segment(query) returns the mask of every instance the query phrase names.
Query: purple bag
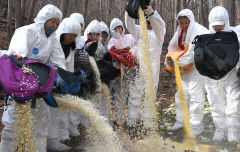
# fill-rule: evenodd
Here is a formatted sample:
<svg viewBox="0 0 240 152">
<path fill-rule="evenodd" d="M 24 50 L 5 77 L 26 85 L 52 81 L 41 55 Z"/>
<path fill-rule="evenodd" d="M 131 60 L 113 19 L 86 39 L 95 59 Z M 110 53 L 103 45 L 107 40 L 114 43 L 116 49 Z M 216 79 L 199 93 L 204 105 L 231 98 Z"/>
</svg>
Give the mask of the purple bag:
<svg viewBox="0 0 240 152">
<path fill-rule="evenodd" d="M 35 60 L 32 60 L 24 59 L 21 66 L 20 65 L 14 61 L 14 57 L 13 57 L 4 56 L 0 57 L 0 71 L 1 75 L 0 76 L 0 84 L 5 91 L 10 95 L 12 95 L 16 102 L 21 103 L 25 103 L 27 102 L 34 97 L 39 98 L 43 97 L 43 95 L 47 95 L 51 90 L 54 83 L 55 76 L 57 71 L 52 67 L 49 65 L 40 62 Z M 22 67 L 22 65 L 26 65 L 24 66 L 27 67 L 33 71 L 29 73 L 25 71 Z M 46 68 L 49 73 L 39 71 L 38 69 L 44 69 L 46 72 Z M 43 75 L 45 78 L 42 79 Z"/>
</svg>

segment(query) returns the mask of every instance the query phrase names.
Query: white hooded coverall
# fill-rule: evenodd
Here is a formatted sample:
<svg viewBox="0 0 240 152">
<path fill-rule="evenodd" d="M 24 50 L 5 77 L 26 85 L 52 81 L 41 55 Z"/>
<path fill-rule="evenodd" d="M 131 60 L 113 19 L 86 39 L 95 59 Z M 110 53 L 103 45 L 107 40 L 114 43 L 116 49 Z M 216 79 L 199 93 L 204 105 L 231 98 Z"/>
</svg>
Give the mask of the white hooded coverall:
<svg viewBox="0 0 240 152">
<path fill-rule="evenodd" d="M 101 31 L 101 29 L 100 22 L 98 20 L 95 20 L 91 21 L 84 32 L 84 36 L 86 39 L 87 41 L 87 35 L 90 33 L 99 33 L 100 35 Z M 101 36 L 99 36 L 98 43 L 98 47 L 95 53 L 94 59 L 97 61 L 97 60 L 101 60 L 103 59 L 103 55 L 105 52 L 105 50 L 103 44 L 101 42 Z"/>
<path fill-rule="evenodd" d="M 75 110 L 70 110 L 69 115 L 69 132 L 71 136 L 78 136 L 79 134 L 78 129 L 77 131 L 79 124 L 80 124 L 86 127 L 88 126 L 88 122 L 87 117 L 82 114 L 79 112 Z M 81 25 L 83 25 L 80 27 L 84 28 L 84 18 L 82 14 L 78 13 L 74 13 L 70 15 L 70 18 L 76 21 Z M 76 49 L 80 49 L 85 45 L 86 39 L 84 36 L 78 35 L 75 40 L 76 44 Z M 83 29 L 80 30 L 83 31 Z"/>
<path fill-rule="evenodd" d="M 70 18 L 74 20 L 75 20 L 81 24 L 82 24 L 81 32 L 82 31 L 83 31 L 85 24 L 84 18 L 82 14 L 78 13 L 74 13 L 70 15 Z M 84 46 L 87 39 L 87 38 L 84 37 L 84 36 L 78 35 L 80 36 L 77 36 L 75 41 L 76 43 L 76 48 L 79 49 L 80 49 Z"/>
<path fill-rule="evenodd" d="M 49 139 L 58 139 L 59 141 L 63 141 L 69 139 L 70 139 L 69 134 L 69 112 L 71 111 L 66 111 L 59 108 L 56 108 L 50 107 L 51 124 L 48 131 L 48 148 L 52 150 L 54 149 L 59 150 L 61 150 L 61 147 L 55 141 L 55 146 L 52 141 L 54 140 L 50 140 L 50 142 Z M 60 24 L 56 32 L 57 37 L 59 42 L 60 42 L 60 38 L 62 34 L 72 34 L 81 35 L 81 28 L 80 24 L 76 21 L 72 19 L 68 18 L 65 18 Z M 74 72 L 74 49 L 73 51 L 71 47 L 68 57 L 66 59 L 66 70 L 70 72 Z"/>
<path fill-rule="evenodd" d="M 155 93 L 157 91 L 158 87 L 159 78 L 160 70 L 160 60 L 164 38 L 166 32 L 165 23 L 161 17 L 155 10 L 153 15 L 149 16 L 149 20 L 152 26 L 152 30 L 148 30 L 148 33 L 150 45 L 150 50 L 149 50 L 151 55 L 153 72 Z M 144 86 L 137 76 L 135 80 L 134 84 L 130 86 L 130 94 L 129 98 L 128 115 L 129 119 L 128 124 L 132 126 L 133 125 L 139 120 L 142 119 L 144 123 L 144 126 L 148 128 L 152 126 L 152 124 L 150 120 L 151 119 L 149 115 L 150 114 L 149 103 L 148 101 L 144 101 L 143 105 L 144 107 L 141 111 L 141 100 L 143 97 L 143 88 L 139 86 Z M 125 16 L 125 23 L 128 30 L 133 36 L 137 41 L 139 39 L 140 29 L 141 31 L 140 26 L 135 24 L 135 19 L 131 18 L 128 14 L 126 11 Z M 135 55 L 137 58 L 137 53 Z"/>
<path fill-rule="evenodd" d="M 211 111 L 216 130 L 213 138 L 216 140 L 223 140 L 227 137 L 228 141 L 233 141 L 240 142 L 240 129 L 239 131 L 240 123 L 240 113 L 239 109 L 240 99 L 240 91 L 239 78 L 238 78 L 235 70 L 234 69 L 231 71 L 220 80 L 214 80 L 209 78 L 207 79 L 206 88 L 208 95 L 208 100 L 210 104 Z M 229 16 L 227 10 L 221 6 L 217 6 L 212 9 L 209 14 L 209 22 L 210 24 L 208 33 L 215 33 L 215 31 L 211 25 L 215 24 L 216 21 L 224 21 L 225 26 L 223 31 L 234 31 L 237 33 L 239 41 L 240 36 L 236 28 L 237 27 L 231 27 L 229 21 Z"/>
<path fill-rule="evenodd" d="M 108 48 L 110 51 L 110 48 L 114 46 L 117 49 L 123 49 L 127 47 L 130 47 L 130 52 L 136 52 L 137 44 L 136 40 L 135 40 L 131 34 L 126 34 L 125 36 L 125 29 L 121 20 L 117 18 L 114 18 L 111 22 L 110 26 L 110 30 L 112 37 L 108 43 Z M 110 91 L 111 90 L 115 90 L 112 92 L 114 104 L 116 121 L 119 126 L 120 122 L 121 112 L 121 107 L 120 103 L 121 99 L 121 82 L 120 78 L 117 79 L 112 81 L 110 85 L 111 87 Z M 129 70 L 126 66 L 125 68 L 124 73 L 124 87 L 123 91 L 124 96 L 123 105 L 123 122 L 125 122 L 125 110 L 126 102 L 129 92 L 128 86 L 132 78 L 133 80 L 135 73 L 135 67 L 133 67 L 130 69 Z M 124 29 L 123 30 L 122 36 L 120 33 L 116 33 L 115 30 L 116 26 L 117 27 L 120 26 Z M 117 68 L 119 69 L 121 67 L 115 62 L 112 64 Z"/>
<path fill-rule="evenodd" d="M 204 127 L 202 123 L 202 122 L 204 115 L 204 102 L 206 101 L 204 83 L 204 78 L 196 69 L 194 65 L 188 72 L 182 73 L 181 74 L 182 84 L 185 96 L 186 101 L 189 106 L 190 118 L 190 123 L 191 123 L 194 135 L 198 135 L 203 132 Z M 180 67 L 187 65 L 194 62 L 193 52 L 194 46 L 192 42 L 197 35 L 199 35 L 204 34 L 207 30 L 206 28 L 199 24 L 195 21 L 193 12 L 192 11 L 188 9 L 183 9 L 185 10 L 180 11 L 176 18 L 178 18 L 182 16 L 186 16 L 190 21 L 190 23 L 188 27 L 185 40 L 185 44 L 189 44 L 189 46 L 188 50 L 184 55 L 179 58 L 178 62 Z M 175 126 L 176 124 L 183 126 L 183 119 L 182 112 L 179 95 L 179 91 L 175 95 L 176 118 Z M 179 49 L 178 44 L 178 40 L 182 29 L 179 25 L 175 34 L 169 44 L 168 49 L 169 52 L 175 49 Z"/>
<path fill-rule="evenodd" d="M 44 23 L 48 20 L 54 18 L 62 19 L 62 14 L 60 10 L 56 7 L 52 5 L 45 5 L 39 12 L 37 16 L 34 20 L 35 23 L 22 27 L 18 28 L 15 32 L 12 38 L 10 43 L 9 50 L 11 53 L 15 53 L 23 57 L 27 57 L 30 59 L 34 59 L 60 67 L 66 70 L 66 65 L 64 55 L 62 51 L 60 43 L 57 40 L 56 35 L 54 32 L 48 37 L 46 37 L 44 29 Z M 46 138 L 48 133 L 47 131 L 50 123 L 49 108 L 42 99 L 36 99 L 36 108 L 32 109 L 31 112 L 35 119 L 33 128 L 36 140 L 37 152 L 46 152 Z M 2 121 L 4 127 L 2 131 L 1 143 L 0 150 L 2 152 L 15 152 L 17 148 L 15 139 L 15 120 L 17 116 L 16 109 L 16 105 L 15 101 L 8 101 L 9 105 L 6 106 L 3 114 Z"/>
<path fill-rule="evenodd" d="M 101 91 L 99 92 L 95 92 L 97 93 L 91 94 L 90 93 L 89 98 L 94 105 L 99 111 L 100 115 L 105 117 L 107 121 L 109 112 L 109 106 L 108 108 L 107 104 L 103 95 L 103 92 Z M 100 35 L 101 31 L 100 22 L 98 20 L 95 20 L 91 21 L 84 32 L 84 36 L 87 40 L 87 35 L 90 33 L 99 33 Z M 98 43 L 98 47 L 95 53 L 95 58 L 94 56 L 95 61 L 99 60 L 99 54 L 103 54 L 104 53 L 100 53 L 104 51 L 103 46 L 100 40 L 100 38 L 99 36 Z"/>
</svg>

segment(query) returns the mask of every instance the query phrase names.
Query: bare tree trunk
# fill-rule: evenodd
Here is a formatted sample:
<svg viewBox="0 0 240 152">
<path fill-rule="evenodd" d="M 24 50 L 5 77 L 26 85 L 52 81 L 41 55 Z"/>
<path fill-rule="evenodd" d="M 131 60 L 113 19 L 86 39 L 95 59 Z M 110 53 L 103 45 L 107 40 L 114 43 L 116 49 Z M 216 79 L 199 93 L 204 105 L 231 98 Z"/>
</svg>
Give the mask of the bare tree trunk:
<svg viewBox="0 0 240 152">
<path fill-rule="evenodd" d="M 8 29 L 7 27 L 8 31 L 8 42 L 10 43 L 11 38 L 13 33 L 12 28 L 12 15 L 13 1 L 12 0 L 8 0 Z"/>
<path fill-rule="evenodd" d="M 205 11 L 209 9 L 204 9 L 204 0 L 200 0 L 199 12 L 198 16 L 199 14 L 199 23 L 206 27 L 208 23 L 207 19 L 208 11 L 207 12 Z M 208 7 L 207 5 L 206 7 Z"/>
<path fill-rule="evenodd" d="M 233 26 L 235 26 L 236 10 L 235 0 L 219 0 L 219 4 L 227 9 L 229 14 L 230 24 Z"/>
<path fill-rule="evenodd" d="M 85 18 L 87 15 L 87 10 L 88 4 L 88 0 L 84 0 L 84 14 L 83 14 Z"/>
<path fill-rule="evenodd" d="M 177 4 L 176 2 L 176 17 L 177 15 L 180 11 L 182 9 L 181 6 L 182 0 L 176 0 Z"/>
<path fill-rule="evenodd" d="M 109 8 L 108 11 L 108 15 L 111 15 L 112 10 L 113 6 L 112 8 L 113 4 L 113 0 L 109 0 L 109 6 L 108 4 Z"/>
<path fill-rule="evenodd" d="M 229 14 L 230 22 L 231 26 L 235 26 L 236 11 L 236 7 L 235 3 L 236 5 L 235 0 L 228 0 L 228 4 L 229 4 L 227 8 L 228 12 L 229 10 Z"/>
<path fill-rule="evenodd" d="M 239 17 L 240 13 L 240 1 L 236 1 L 236 7 L 237 5 L 236 10 L 237 13 L 235 13 L 239 15 L 236 16 L 236 23 L 234 23 L 239 25 L 240 23 L 240 15 Z"/>
<path fill-rule="evenodd" d="M 100 4 L 100 19 L 102 22 L 103 18 L 102 7 L 102 0 L 99 0 Z"/>
<path fill-rule="evenodd" d="M 175 2 L 175 12 L 173 20 L 174 18 L 174 31 L 176 31 L 177 25 L 178 25 L 176 21 L 175 20 L 175 16 L 176 18 L 181 9 L 181 0 L 174 0 Z"/>
<path fill-rule="evenodd" d="M 33 13 L 34 13 L 35 5 L 36 1 L 34 0 L 32 0 L 30 4 L 29 11 L 29 13 L 27 17 L 27 20 L 26 24 L 28 24 L 32 23 Z"/>
<path fill-rule="evenodd" d="M 19 0 L 17 0 L 15 4 L 16 4 L 16 8 L 15 6 L 16 10 L 16 14 L 15 25 L 15 29 L 19 28 L 19 27 L 23 26 L 23 20 L 22 16 L 21 1 Z"/>
<path fill-rule="evenodd" d="M 162 3 L 164 2 L 160 1 L 159 0 L 159 5 L 160 13 L 162 16 L 162 12 L 163 8 L 162 10 Z"/>
<path fill-rule="evenodd" d="M 67 15 L 68 10 L 69 0 L 61 0 L 61 3 L 60 8 L 63 14 L 63 18 L 65 18 Z"/>
<path fill-rule="evenodd" d="M 156 0 L 153 0 L 152 5 L 152 7 L 155 11 L 156 7 Z"/>
<path fill-rule="evenodd" d="M 22 12 L 22 17 L 24 17 L 25 19 L 26 15 L 25 17 L 26 13 L 25 15 L 26 6 L 25 8 L 26 4 L 26 0 L 21 0 L 21 12 L 22 10 L 21 14 Z"/>
<path fill-rule="evenodd" d="M 181 10 L 187 8 L 186 4 L 186 0 L 181 0 L 180 7 L 181 5 Z"/>
</svg>

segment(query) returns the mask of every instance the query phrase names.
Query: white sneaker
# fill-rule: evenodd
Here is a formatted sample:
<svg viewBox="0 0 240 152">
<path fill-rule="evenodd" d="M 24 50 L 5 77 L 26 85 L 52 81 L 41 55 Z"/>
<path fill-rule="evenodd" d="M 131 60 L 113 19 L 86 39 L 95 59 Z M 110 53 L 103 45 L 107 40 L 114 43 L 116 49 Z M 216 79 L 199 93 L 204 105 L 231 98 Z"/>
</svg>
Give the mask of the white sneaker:
<svg viewBox="0 0 240 152">
<path fill-rule="evenodd" d="M 50 138 L 48 139 L 47 140 L 47 150 L 56 151 L 60 152 L 63 151 L 67 151 L 71 149 L 72 148 L 66 145 L 61 143 L 58 139 L 54 138 Z"/>
<path fill-rule="evenodd" d="M 214 141 L 222 141 L 226 139 L 225 132 L 223 129 L 217 128 L 216 129 L 214 133 L 214 135 L 212 139 Z"/>
<path fill-rule="evenodd" d="M 70 136 L 76 137 L 80 136 L 80 134 L 78 130 L 79 129 L 73 128 L 75 129 L 70 129 L 69 132 Z"/>
<path fill-rule="evenodd" d="M 183 128 L 183 124 L 179 122 L 175 122 L 173 126 L 171 127 L 171 131 L 176 131 L 182 128 Z"/>
</svg>

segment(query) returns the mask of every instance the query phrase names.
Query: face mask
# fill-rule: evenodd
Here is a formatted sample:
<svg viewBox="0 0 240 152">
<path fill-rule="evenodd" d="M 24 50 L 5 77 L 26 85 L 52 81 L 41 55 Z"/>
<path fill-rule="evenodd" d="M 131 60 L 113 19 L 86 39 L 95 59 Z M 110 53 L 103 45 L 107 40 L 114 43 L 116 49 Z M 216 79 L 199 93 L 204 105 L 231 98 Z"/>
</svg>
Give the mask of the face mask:
<svg viewBox="0 0 240 152">
<path fill-rule="evenodd" d="M 49 26 L 48 27 L 45 23 L 44 26 L 44 28 L 46 36 L 49 37 L 56 29 L 56 28 Z"/>
<path fill-rule="evenodd" d="M 114 38 L 118 39 L 122 38 L 122 35 L 118 32 L 113 32 L 112 35 Z"/>
</svg>

